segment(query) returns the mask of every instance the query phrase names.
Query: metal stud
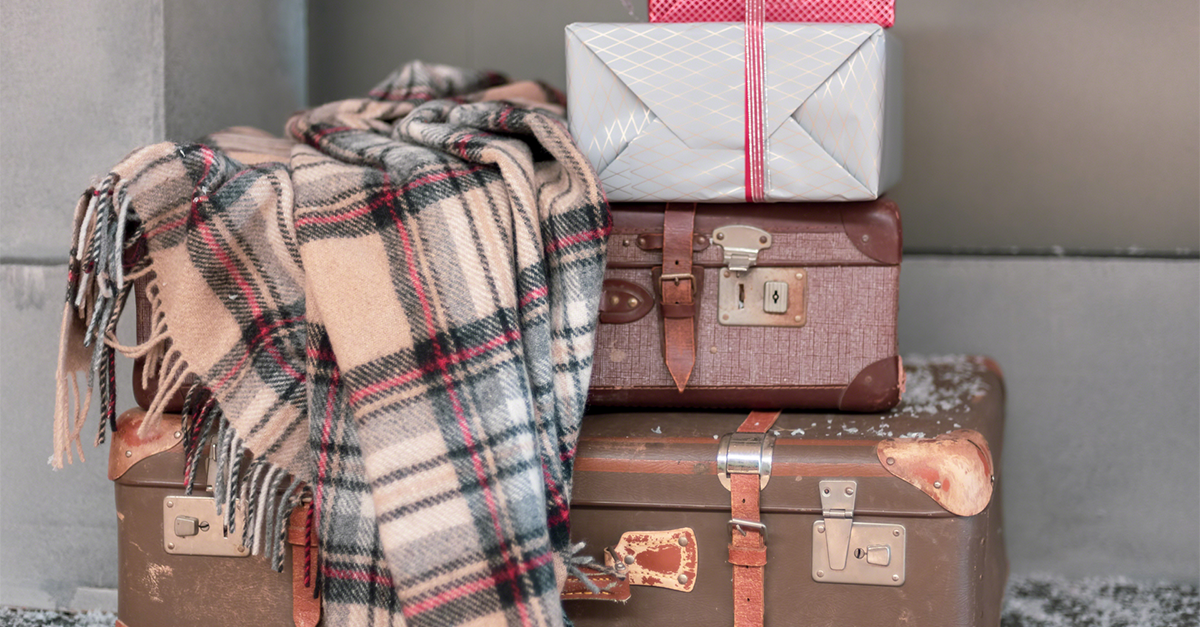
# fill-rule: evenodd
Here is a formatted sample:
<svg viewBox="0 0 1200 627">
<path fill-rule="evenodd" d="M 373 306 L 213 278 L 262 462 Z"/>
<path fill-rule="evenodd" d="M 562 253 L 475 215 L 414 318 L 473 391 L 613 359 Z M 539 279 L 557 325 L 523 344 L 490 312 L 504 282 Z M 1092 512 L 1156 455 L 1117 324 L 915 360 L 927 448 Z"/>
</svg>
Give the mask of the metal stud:
<svg viewBox="0 0 1200 627">
<path fill-rule="evenodd" d="M 173 550 L 175 547 L 174 543 L 168 543 L 167 546 L 168 549 Z"/>
<path fill-rule="evenodd" d="M 863 234 L 861 238 L 863 242 L 868 242 L 869 240 L 870 239 L 868 234 Z"/>
<path fill-rule="evenodd" d="M 681 546 L 688 546 L 689 542 L 688 538 L 686 536 L 682 536 L 678 538 L 678 544 Z"/>
<path fill-rule="evenodd" d="M 624 558 L 624 562 L 629 565 L 630 565 L 634 564 L 636 560 L 634 556 L 631 554 L 630 555 L 626 555 Z"/>
<path fill-rule="evenodd" d="M 900 577 L 898 574 L 893 574 L 892 576 L 892 580 L 895 581 L 899 581 Z"/>
<path fill-rule="evenodd" d="M 759 241 L 762 244 L 766 244 L 768 240 L 767 236 L 763 235 L 765 236 L 760 236 Z"/>
<path fill-rule="evenodd" d="M 133 453 L 131 450 L 127 450 L 126 452 L 125 450 L 125 457 L 130 458 L 128 457 L 132 457 Z"/>
<path fill-rule="evenodd" d="M 630 298 L 628 301 L 628 306 L 631 308 L 636 308 L 640 303 L 640 301 L 636 298 Z"/>
<path fill-rule="evenodd" d="M 689 579 L 687 575 L 685 574 L 680 574 L 677 579 L 680 584 L 684 584 L 685 585 L 687 584 Z"/>
<path fill-rule="evenodd" d="M 180 438 L 182 434 L 181 431 L 177 431 L 173 434 L 175 438 Z"/>
<path fill-rule="evenodd" d="M 818 570 L 817 572 L 817 576 L 820 577 L 824 577 L 825 575 L 825 571 L 821 570 Z"/>
<path fill-rule="evenodd" d="M 935 489 L 941 489 L 942 485 L 942 482 L 938 481 L 935 481 L 934 484 L 933 483 Z"/>
<path fill-rule="evenodd" d="M 845 494 L 848 496 L 853 496 L 854 494 L 854 489 L 851 487 L 847 487 L 845 490 Z"/>
<path fill-rule="evenodd" d="M 725 238 L 725 234 L 722 232 L 718 232 L 715 236 L 717 240 L 722 240 Z"/>
<path fill-rule="evenodd" d="M 886 463 L 889 465 L 894 465 L 895 463 L 895 459 L 891 457 L 886 458 Z"/>
</svg>

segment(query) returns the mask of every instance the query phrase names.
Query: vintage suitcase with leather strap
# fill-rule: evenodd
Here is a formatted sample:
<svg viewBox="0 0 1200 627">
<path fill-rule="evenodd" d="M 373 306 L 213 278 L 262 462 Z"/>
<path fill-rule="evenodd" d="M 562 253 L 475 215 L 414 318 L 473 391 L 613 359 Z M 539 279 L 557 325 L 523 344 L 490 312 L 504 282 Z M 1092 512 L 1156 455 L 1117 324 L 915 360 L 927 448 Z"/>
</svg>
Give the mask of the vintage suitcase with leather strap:
<svg viewBox="0 0 1200 627">
<path fill-rule="evenodd" d="M 231 627 L 247 625 L 312 627 L 319 624 L 321 609 L 315 590 L 316 541 L 310 534 L 307 505 L 294 509 L 288 522 L 282 573 L 273 570 L 269 559 L 241 544 L 241 525 L 246 523 L 243 516 L 232 534 L 225 532 L 209 486 L 207 463 L 199 463 L 191 495 L 185 495 L 182 423 L 178 415 L 166 414 L 157 432 L 144 440 L 137 435 L 145 411 L 137 408 L 120 415 L 110 448 L 109 478 L 114 481 L 118 526 L 118 627 Z"/>
<path fill-rule="evenodd" d="M 613 219 L 589 399 L 594 406 L 775 408 L 880 411 L 896 405 L 903 383 L 896 334 L 902 237 L 898 208 L 890 200 L 859 203 L 775 203 L 771 204 L 613 203 Z"/>
<path fill-rule="evenodd" d="M 985 358 L 908 359 L 908 389 L 903 402 L 889 413 L 836 414 L 776 412 L 596 413 L 585 418 L 576 460 L 571 515 L 573 540 L 608 549 L 591 551 L 608 569 L 598 568 L 597 592 L 580 591 L 565 606 L 576 627 L 665 625 L 716 626 L 837 626 L 919 625 L 923 627 L 998 627 L 1007 571 L 999 486 L 1005 387 L 998 367 Z M 604 586 L 628 580 L 665 579 L 672 572 L 674 589 L 634 587 L 631 592 L 615 584 L 607 597 Z M 652 549 L 617 538 L 627 528 L 661 536 Z M 646 572 L 645 563 L 658 563 L 657 574 Z M 624 603 L 605 602 L 611 596 L 626 598 Z"/>
</svg>

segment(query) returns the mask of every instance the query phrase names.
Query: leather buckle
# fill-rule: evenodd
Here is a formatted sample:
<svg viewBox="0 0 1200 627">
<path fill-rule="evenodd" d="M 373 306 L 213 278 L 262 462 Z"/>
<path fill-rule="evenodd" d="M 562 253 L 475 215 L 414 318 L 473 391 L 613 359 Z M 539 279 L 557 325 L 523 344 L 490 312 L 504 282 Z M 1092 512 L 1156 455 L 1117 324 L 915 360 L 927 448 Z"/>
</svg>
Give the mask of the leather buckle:
<svg viewBox="0 0 1200 627">
<path fill-rule="evenodd" d="M 675 285 L 679 284 L 681 280 L 689 280 L 690 284 L 690 294 L 693 301 L 694 301 L 696 293 L 696 283 L 697 283 L 695 275 L 691 273 L 679 273 L 675 274 L 664 274 L 659 277 L 660 291 L 661 295 L 662 283 L 669 280 L 673 281 Z"/>
<path fill-rule="evenodd" d="M 652 272 L 652 278 L 657 298 L 663 318 L 695 318 L 699 302 L 698 298 L 703 289 L 703 273 L 682 273 L 662 274 L 662 267 L 653 267 Z M 688 281 L 688 301 L 666 301 L 663 289 L 669 285 L 678 285 L 684 281 Z"/>
</svg>

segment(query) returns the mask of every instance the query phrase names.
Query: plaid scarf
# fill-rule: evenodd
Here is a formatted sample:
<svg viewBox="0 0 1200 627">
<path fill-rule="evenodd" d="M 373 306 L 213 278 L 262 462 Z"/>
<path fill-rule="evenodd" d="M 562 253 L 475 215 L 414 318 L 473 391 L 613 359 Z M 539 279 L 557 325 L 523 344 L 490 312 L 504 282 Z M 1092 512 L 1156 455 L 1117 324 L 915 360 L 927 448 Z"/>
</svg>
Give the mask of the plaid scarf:
<svg viewBox="0 0 1200 627">
<path fill-rule="evenodd" d="M 280 565 L 285 514 L 303 498 L 310 498 L 320 544 L 319 582 L 326 625 L 563 625 L 559 591 L 568 569 L 571 468 L 589 375 L 609 216 L 593 172 L 575 147 L 547 90 L 533 83 L 504 84 L 500 76 L 413 63 L 392 74 L 366 98 L 337 102 L 297 115 L 286 128 L 296 142 L 278 162 L 259 154 L 279 147 L 160 144 L 134 152 L 78 204 L 61 345 L 55 435 L 56 465 L 76 451 L 93 384 L 101 391 L 100 442 L 114 417 L 113 350 L 146 358 L 161 383 L 143 428 L 152 430 L 166 400 L 194 374 L 184 410 L 190 476 L 206 442 L 218 444 L 216 498 L 228 524 L 236 528 L 235 505 L 245 510 L 244 538 Z M 134 347 L 119 346 L 113 332 L 124 298 L 136 277 L 148 277 L 153 326 L 151 340 Z M 77 374 L 88 372 L 87 397 L 81 400 Z"/>
</svg>

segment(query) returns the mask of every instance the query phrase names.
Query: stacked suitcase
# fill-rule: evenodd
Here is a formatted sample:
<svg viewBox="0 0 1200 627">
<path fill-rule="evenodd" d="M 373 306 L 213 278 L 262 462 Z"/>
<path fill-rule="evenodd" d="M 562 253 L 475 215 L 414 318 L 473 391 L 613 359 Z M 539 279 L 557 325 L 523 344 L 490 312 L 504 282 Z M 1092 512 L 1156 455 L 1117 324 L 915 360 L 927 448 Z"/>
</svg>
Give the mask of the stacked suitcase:
<svg viewBox="0 0 1200 627">
<path fill-rule="evenodd" d="M 692 625 L 997 625 L 1007 573 L 996 486 L 1003 417 L 1003 382 L 996 366 L 979 357 L 902 364 L 896 350 L 897 294 L 902 241 L 898 208 L 881 195 L 900 178 L 900 43 L 884 29 L 894 21 L 892 2 L 808 0 L 649 0 L 650 24 L 572 24 L 566 28 L 570 130 L 598 173 L 613 208 L 613 224 L 589 400 L 577 457 L 572 509 L 573 537 L 600 548 L 605 566 L 592 569 L 595 586 L 573 581 L 566 609 L 577 625 L 687 624 Z M 900 404 L 907 374 L 911 389 Z"/>
</svg>

